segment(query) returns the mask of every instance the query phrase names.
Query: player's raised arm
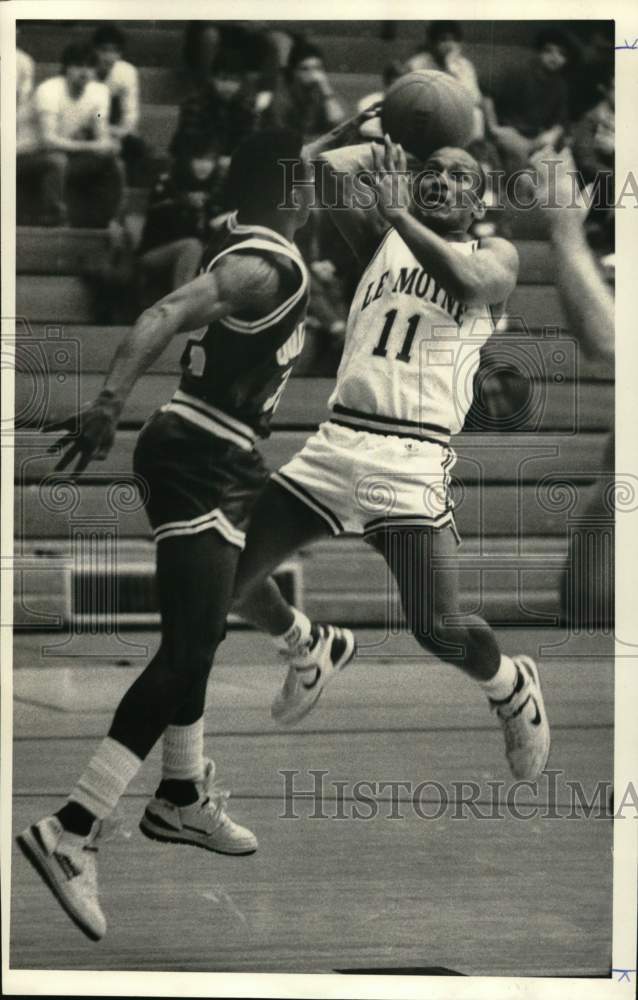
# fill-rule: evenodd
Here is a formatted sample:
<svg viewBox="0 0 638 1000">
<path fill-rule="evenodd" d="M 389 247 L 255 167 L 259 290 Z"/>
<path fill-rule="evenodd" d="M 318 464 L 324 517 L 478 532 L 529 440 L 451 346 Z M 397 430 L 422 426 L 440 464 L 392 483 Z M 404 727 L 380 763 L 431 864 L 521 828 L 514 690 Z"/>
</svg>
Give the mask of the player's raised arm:
<svg viewBox="0 0 638 1000">
<path fill-rule="evenodd" d="M 367 264 L 391 224 L 379 209 L 376 196 L 369 180 L 374 170 L 373 143 L 369 142 L 341 148 L 333 149 L 322 154 L 319 165 L 315 167 L 316 186 L 321 185 L 321 203 L 328 211 L 333 222 L 348 244 L 361 264 Z"/>
<path fill-rule="evenodd" d="M 412 174 L 408 168 L 405 152 L 386 135 L 384 148 L 376 147 L 372 150 L 375 172 L 374 186 L 378 199 L 378 208 L 389 224 L 393 226 L 427 272 L 457 300 L 468 305 L 496 304 L 504 302 L 515 287 L 518 273 L 518 255 L 514 246 L 504 239 L 494 237 L 483 240 L 480 248 L 470 256 L 459 252 L 453 241 L 442 237 L 429 226 L 416 219 L 412 210 Z M 467 191 L 468 200 L 473 194 Z"/>
<path fill-rule="evenodd" d="M 382 102 L 377 102 L 303 147 L 303 157 L 313 163 L 315 190 L 318 203 L 329 212 L 332 220 L 362 263 L 367 263 L 390 225 L 375 207 L 375 198 L 361 180 L 373 169 L 371 142 L 361 142 L 363 126 L 375 126 L 380 114 Z M 381 136 L 380 123 L 378 129 Z"/>
<path fill-rule="evenodd" d="M 259 256 L 247 254 L 231 254 L 209 273 L 201 275 L 157 302 L 141 314 L 129 335 L 120 342 L 101 391 L 96 399 L 76 414 L 60 422 L 48 425 L 45 430 L 64 430 L 70 432 L 48 449 L 53 452 L 60 446 L 66 449 L 55 469 L 62 470 L 78 457 L 74 472 L 82 472 L 91 460 L 105 459 L 112 446 L 118 421 L 125 403 L 138 379 L 162 353 L 176 334 L 199 329 L 235 311 L 250 309 L 258 314 L 266 313 L 276 306 L 280 280 L 277 269 Z"/>
<path fill-rule="evenodd" d="M 331 150 L 359 143 L 361 139 L 361 128 L 380 116 L 382 102 L 380 101 L 372 104 L 354 116 L 338 124 L 334 128 L 306 144 L 302 148 L 302 155 L 306 160 L 314 161 L 321 155 Z"/>
<path fill-rule="evenodd" d="M 556 271 L 556 285 L 569 321 L 569 327 L 578 336 L 580 344 L 590 357 L 602 362 L 612 363 L 614 356 L 614 300 L 594 255 L 587 242 L 585 224 L 590 206 L 575 182 L 578 169 L 568 148 L 558 152 L 545 148 L 531 160 L 537 171 L 536 184 L 531 177 L 527 177 L 528 190 L 535 198 L 535 213 L 540 214 L 552 246 Z"/>
</svg>

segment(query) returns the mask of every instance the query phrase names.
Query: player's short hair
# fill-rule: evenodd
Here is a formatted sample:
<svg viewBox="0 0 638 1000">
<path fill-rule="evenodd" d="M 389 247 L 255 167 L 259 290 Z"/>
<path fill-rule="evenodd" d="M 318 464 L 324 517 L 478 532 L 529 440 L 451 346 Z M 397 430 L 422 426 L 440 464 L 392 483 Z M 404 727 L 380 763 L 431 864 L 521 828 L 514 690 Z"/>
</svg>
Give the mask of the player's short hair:
<svg viewBox="0 0 638 1000">
<path fill-rule="evenodd" d="M 463 38 L 463 32 L 459 21 L 447 20 L 438 20 L 430 23 L 427 32 L 427 40 L 430 45 L 434 45 L 440 41 L 443 37 L 451 36 L 455 41 L 460 42 Z"/>
<path fill-rule="evenodd" d="M 96 63 L 96 58 L 92 47 L 82 43 L 73 42 L 66 46 L 62 53 L 61 61 L 63 72 L 70 67 L 94 67 Z"/>
<path fill-rule="evenodd" d="M 97 48 L 108 45 L 116 48 L 120 51 L 123 51 L 125 47 L 125 36 L 122 30 L 116 24 L 108 23 L 99 26 L 94 33 L 92 41 L 94 47 Z"/>
<path fill-rule="evenodd" d="M 567 57 L 571 55 L 573 46 L 569 37 L 562 29 L 549 26 L 541 30 L 536 36 L 534 44 L 535 51 L 540 51 L 547 46 L 551 45 L 556 46 L 562 49 Z"/>
<path fill-rule="evenodd" d="M 302 169 L 301 152 L 303 139 L 295 130 L 284 128 L 263 129 L 248 137 L 234 150 L 227 179 L 227 203 L 229 208 L 237 209 L 244 214 L 270 212 L 284 204 L 289 205 L 295 181 L 299 181 Z"/>
</svg>

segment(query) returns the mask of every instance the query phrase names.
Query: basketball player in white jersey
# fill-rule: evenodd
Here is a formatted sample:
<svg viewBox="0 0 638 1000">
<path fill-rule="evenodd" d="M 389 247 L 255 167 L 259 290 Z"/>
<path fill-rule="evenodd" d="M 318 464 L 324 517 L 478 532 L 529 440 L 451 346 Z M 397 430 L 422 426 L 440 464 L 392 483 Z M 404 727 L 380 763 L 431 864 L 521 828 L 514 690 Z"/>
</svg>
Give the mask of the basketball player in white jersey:
<svg viewBox="0 0 638 1000">
<path fill-rule="evenodd" d="M 292 460 L 274 475 L 255 506 L 237 576 L 238 606 L 251 621 L 280 640 L 282 650 L 291 650 L 289 673 L 271 708 L 275 720 L 292 725 L 311 710 L 328 681 L 338 673 L 331 653 L 330 628 L 313 626 L 306 616 L 286 603 L 269 575 L 290 552 L 330 534 L 358 533 L 384 557 L 398 584 L 407 625 L 422 647 L 471 675 L 483 689 L 503 728 L 508 762 L 515 777 L 533 780 L 539 776 L 549 756 L 550 737 L 537 668 L 531 657 L 503 655 L 490 625 L 476 615 L 460 615 L 457 535 L 448 487 L 449 475 L 456 457 L 449 442 L 461 429 L 472 400 L 472 382 L 482 348 L 517 281 L 518 257 L 514 246 L 499 237 L 473 241 L 467 231 L 484 213 L 481 168 L 465 150 L 442 148 L 426 162 L 416 201 L 412 200 L 405 154 L 386 137 L 384 150 L 369 146 L 359 164 L 380 170 L 375 183 L 379 210 L 349 207 L 335 211 L 332 217 L 365 267 L 349 313 L 344 351 L 330 403 L 331 415 Z M 350 169 L 361 146 L 324 155 L 333 167 Z M 462 369 L 462 384 L 454 377 Z"/>
</svg>

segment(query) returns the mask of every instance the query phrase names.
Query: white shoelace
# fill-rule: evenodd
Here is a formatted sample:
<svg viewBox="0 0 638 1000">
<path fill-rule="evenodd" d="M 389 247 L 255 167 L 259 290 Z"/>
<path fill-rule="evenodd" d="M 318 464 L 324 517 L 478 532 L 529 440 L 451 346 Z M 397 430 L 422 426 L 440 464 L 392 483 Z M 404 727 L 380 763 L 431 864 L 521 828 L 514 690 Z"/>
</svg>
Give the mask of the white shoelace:
<svg viewBox="0 0 638 1000">
<path fill-rule="evenodd" d="M 213 828 L 219 825 L 224 819 L 226 805 L 229 799 L 231 794 L 230 790 L 222 788 L 215 781 L 215 768 L 211 761 L 208 761 L 205 768 L 204 777 L 202 783 L 202 791 L 204 799 L 201 805 L 202 810 L 208 811 L 210 821 L 214 824 Z"/>
</svg>

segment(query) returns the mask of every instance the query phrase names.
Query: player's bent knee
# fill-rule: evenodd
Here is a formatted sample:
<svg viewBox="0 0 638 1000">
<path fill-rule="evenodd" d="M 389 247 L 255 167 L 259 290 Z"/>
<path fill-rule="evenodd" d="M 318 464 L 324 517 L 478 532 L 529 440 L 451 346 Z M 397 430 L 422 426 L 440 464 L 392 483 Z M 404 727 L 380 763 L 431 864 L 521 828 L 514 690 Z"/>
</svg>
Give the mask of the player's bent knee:
<svg viewBox="0 0 638 1000">
<path fill-rule="evenodd" d="M 412 629 L 413 634 L 418 643 L 428 652 L 436 656 L 443 661 L 455 665 L 463 664 L 470 654 L 470 644 L 468 630 L 462 626 L 452 626 L 439 620 L 434 622 L 433 626 L 427 628 L 420 626 Z"/>
<path fill-rule="evenodd" d="M 163 649 L 163 661 L 164 669 L 171 674 L 188 678 L 188 683 L 193 683 L 205 677 L 210 671 L 216 651 L 226 636 L 226 629 L 224 625 L 209 631 L 204 636 L 193 634 L 189 636 L 180 637 L 178 641 L 172 642 Z"/>
</svg>

